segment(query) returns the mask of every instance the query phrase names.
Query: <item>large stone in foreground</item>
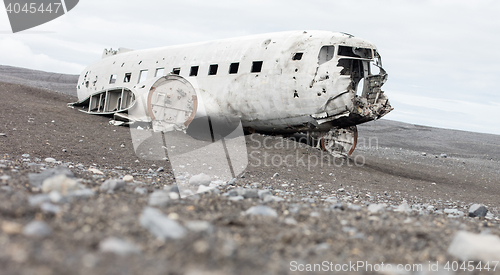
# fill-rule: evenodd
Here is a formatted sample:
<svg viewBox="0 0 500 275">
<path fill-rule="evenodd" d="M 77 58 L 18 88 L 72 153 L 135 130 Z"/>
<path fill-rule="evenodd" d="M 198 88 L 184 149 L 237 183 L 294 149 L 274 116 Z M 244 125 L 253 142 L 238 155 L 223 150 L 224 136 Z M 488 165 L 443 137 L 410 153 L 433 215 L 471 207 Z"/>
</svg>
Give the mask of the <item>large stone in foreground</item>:
<svg viewBox="0 0 500 275">
<path fill-rule="evenodd" d="M 99 243 L 99 248 L 101 252 L 108 252 L 123 256 L 129 255 L 132 254 L 138 254 L 140 253 L 140 249 L 134 244 L 126 240 L 114 237 L 110 237 L 103 240 Z"/>
<path fill-rule="evenodd" d="M 61 175 L 65 175 L 69 178 L 74 178 L 74 175 L 71 170 L 66 167 L 63 166 L 59 166 L 59 167 L 51 169 L 46 170 L 41 173 L 30 173 L 28 176 L 30 183 L 33 187 L 41 187 L 43 182 L 43 181 L 54 176 Z"/>
<path fill-rule="evenodd" d="M 32 221 L 23 228 L 23 233 L 25 236 L 34 237 L 46 237 L 52 234 L 52 230 L 45 222 L 41 221 Z"/>
<path fill-rule="evenodd" d="M 248 215 L 267 216 L 274 217 L 278 217 L 278 215 L 276 211 L 272 208 L 267 206 L 262 205 L 258 205 L 250 208 L 245 212 Z"/>
<path fill-rule="evenodd" d="M 488 209 L 483 205 L 477 204 L 473 204 L 469 209 L 469 217 L 485 217 L 488 212 Z"/>
<path fill-rule="evenodd" d="M 454 237 L 448 249 L 449 254 L 458 258 L 463 261 L 473 260 L 480 261 L 498 261 L 500 258 L 500 238 L 497 236 L 488 234 L 482 235 L 471 233 L 464 231 L 458 231 Z"/>
<path fill-rule="evenodd" d="M 191 185 L 198 186 L 202 185 L 209 186 L 209 185 L 211 182 L 211 178 L 210 176 L 203 173 L 200 174 L 192 176 L 189 180 L 189 184 Z"/>
<path fill-rule="evenodd" d="M 61 174 L 45 179 L 42 184 L 42 191 L 45 193 L 51 193 L 52 191 L 56 191 L 64 195 L 65 195 L 69 192 L 81 189 L 81 187 L 75 179 L 68 177 L 64 174 Z"/>
<path fill-rule="evenodd" d="M 124 180 L 118 179 L 108 179 L 100 186 L 100 190 L 103 191 L 107 191 L 108 193 L 112 193 L 117 190 L 124 188 L 126 186 L 126 182 Z"/>
<path fill-rule="evenodd" d="M 148 204 L 151 206 L 162 207 L 166 207 L 168 204 L 170 200 L 170 197 L 169 192 L 168 192 L 164 190 L 157 190 L 152 193 L 149 196 Z"/>
<path fill-rule="evenodd" d="M 159 239 L 163 240 L 170 239 L 180 239 L 186 235 L 186 229 L 183 227 L 176 221 L 165 216 L 160 210 L 150 207 L 146 207 L 143 211 L 140 217 L 140 223 L 143 227 L 147 229 L 154 235 Z"/>
</svg>

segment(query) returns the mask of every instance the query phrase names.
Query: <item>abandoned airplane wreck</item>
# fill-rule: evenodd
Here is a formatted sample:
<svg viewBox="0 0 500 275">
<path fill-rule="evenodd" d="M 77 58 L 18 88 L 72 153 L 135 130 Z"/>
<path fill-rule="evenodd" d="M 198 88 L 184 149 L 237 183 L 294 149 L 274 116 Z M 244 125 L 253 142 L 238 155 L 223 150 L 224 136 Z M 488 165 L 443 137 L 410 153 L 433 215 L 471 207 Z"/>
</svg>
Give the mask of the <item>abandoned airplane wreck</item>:
<svg viewBox="0 0 500 275">
<path fill-rule="evenodd" d="M 70 105 L 90 114 L 112 115 L 117 120 L 132 122 L 150 122 L 154 131 L 186 131 L 197 117 L 206 116 L 218 121 L 240 121 L 247 131 L 280 134 L 293 134 L 299 132 L 308 132 L 318 140 L 318 146 L 333 154 L 351 155 L 356 145 L 357 135 L 356 125 L 381 118 L 393 109 L 381 88 L 387 79 L 378 50 L 372 43 L 349 34 L 326 31 L 292 31 L 251 36 L 144 50 L 104 50 L 102 59 L 88 66 L 80 76 L 77 88 L 79 102 Z"/>
</svg>

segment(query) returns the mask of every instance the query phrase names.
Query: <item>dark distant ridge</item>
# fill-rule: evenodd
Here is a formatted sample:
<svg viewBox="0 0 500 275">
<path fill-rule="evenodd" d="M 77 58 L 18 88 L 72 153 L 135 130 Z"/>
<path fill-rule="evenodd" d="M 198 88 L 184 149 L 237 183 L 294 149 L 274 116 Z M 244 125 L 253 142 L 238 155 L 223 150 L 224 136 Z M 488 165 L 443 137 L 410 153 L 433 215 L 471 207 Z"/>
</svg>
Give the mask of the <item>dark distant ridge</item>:
<svg viewBox="0 0 500 275">
<path fill-rule="evenodd" d="M 19 84 L 34 87 L 46 89 L 70 95 L 76 96 L 76 87 L 79 76 L 67 74 L 53 73 L 41 71 L 3 65 L 0 65 L 0 82 Z"/>
<path fill-rule="evenodd" d="M 358 126 L 359 137 L 358 144 L 360 149 L 363 145 L 373 147 L 378 145 L 380 147 L 400 148 L 420 152 L 424 152 L 430 155 L 435 155 L 445 154 L 450 157 L 458 157 L 500 160 L 500 136 L 497 135 L 464 131 L 417 125 L 383 119 L 359 125 Z"/>
</svg>

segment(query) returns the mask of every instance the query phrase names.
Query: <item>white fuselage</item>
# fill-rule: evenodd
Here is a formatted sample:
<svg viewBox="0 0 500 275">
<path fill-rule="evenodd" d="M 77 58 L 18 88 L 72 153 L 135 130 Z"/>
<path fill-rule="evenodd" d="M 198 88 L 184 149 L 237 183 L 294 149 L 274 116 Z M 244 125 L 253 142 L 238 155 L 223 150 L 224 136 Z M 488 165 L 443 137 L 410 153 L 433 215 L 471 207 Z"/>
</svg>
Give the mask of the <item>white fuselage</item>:
<svg viewBox="0 0 500 275">
<path fill-rule="evenodd" d="M 117 87 L 125 87 L 135 92 L 140 83 L 171 73 L 179 74 L 193 84 L 202 98 L 206 111 L 213 114 L 229 114 L 240 118 L 244 126 L 262 131 L 289 132 L 308 130 L 328 131 L 331 127 L 347 127 L 378 118 L 386 113 L 369 116 L 360 111 L 354 98 L 364 96 L 358 91 L 368 89 L 368 81 L 364 80 L 364 86 L 357 90 L 358 80 L 371 75 L 370 63 L 376 61 L 376 47 L 370 42 L 345 34 L 326 31 L 294 31 L 251 36 L 192 44 L 142 50 L 113 53 L 90 65 L 82 73 L 77 87 L 79 100 L 83 100 L 93 94 Z M 339 46 L 345 46 L 351 49 L 369 49 L 370 53 L 363 57 L 339 55 Z M 351 118 L 335 124 L 338 118 L 347 117 L 353 113 L 359 113 L 359 119 Z M 351 59 L 350 69 L 339 65 L 339 59 Z M 135 94 L 138 103 L 147 95 Z M 353 64 L 359 62 L 361 69 L 353 69 Z M 370 105 L 375 105 L 379 99 L 374 100 Z M 196 76 L 193 72 L 198 67 Z M 356 81 L 356 74 L 361 74 Z"/>
</svg>

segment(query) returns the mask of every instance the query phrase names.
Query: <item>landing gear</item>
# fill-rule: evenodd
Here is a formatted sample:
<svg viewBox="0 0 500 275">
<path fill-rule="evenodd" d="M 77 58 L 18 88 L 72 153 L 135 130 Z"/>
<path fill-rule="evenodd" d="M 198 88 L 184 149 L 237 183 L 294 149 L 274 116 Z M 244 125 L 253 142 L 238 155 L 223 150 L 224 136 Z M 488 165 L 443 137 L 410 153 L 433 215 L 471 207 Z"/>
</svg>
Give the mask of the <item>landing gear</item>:
<svg viewBox="0 0 500 275">
<path fill-rule="evenodd" d="M 338 129 L 332 129 L 328 132 L 323 134 L 320 141 L 321 147 L 324 150 L 335 156 L 348 157 L 354 152 L 357 142 L 358 133 L 356 125 L 351 127 Z"/>
</svg>

